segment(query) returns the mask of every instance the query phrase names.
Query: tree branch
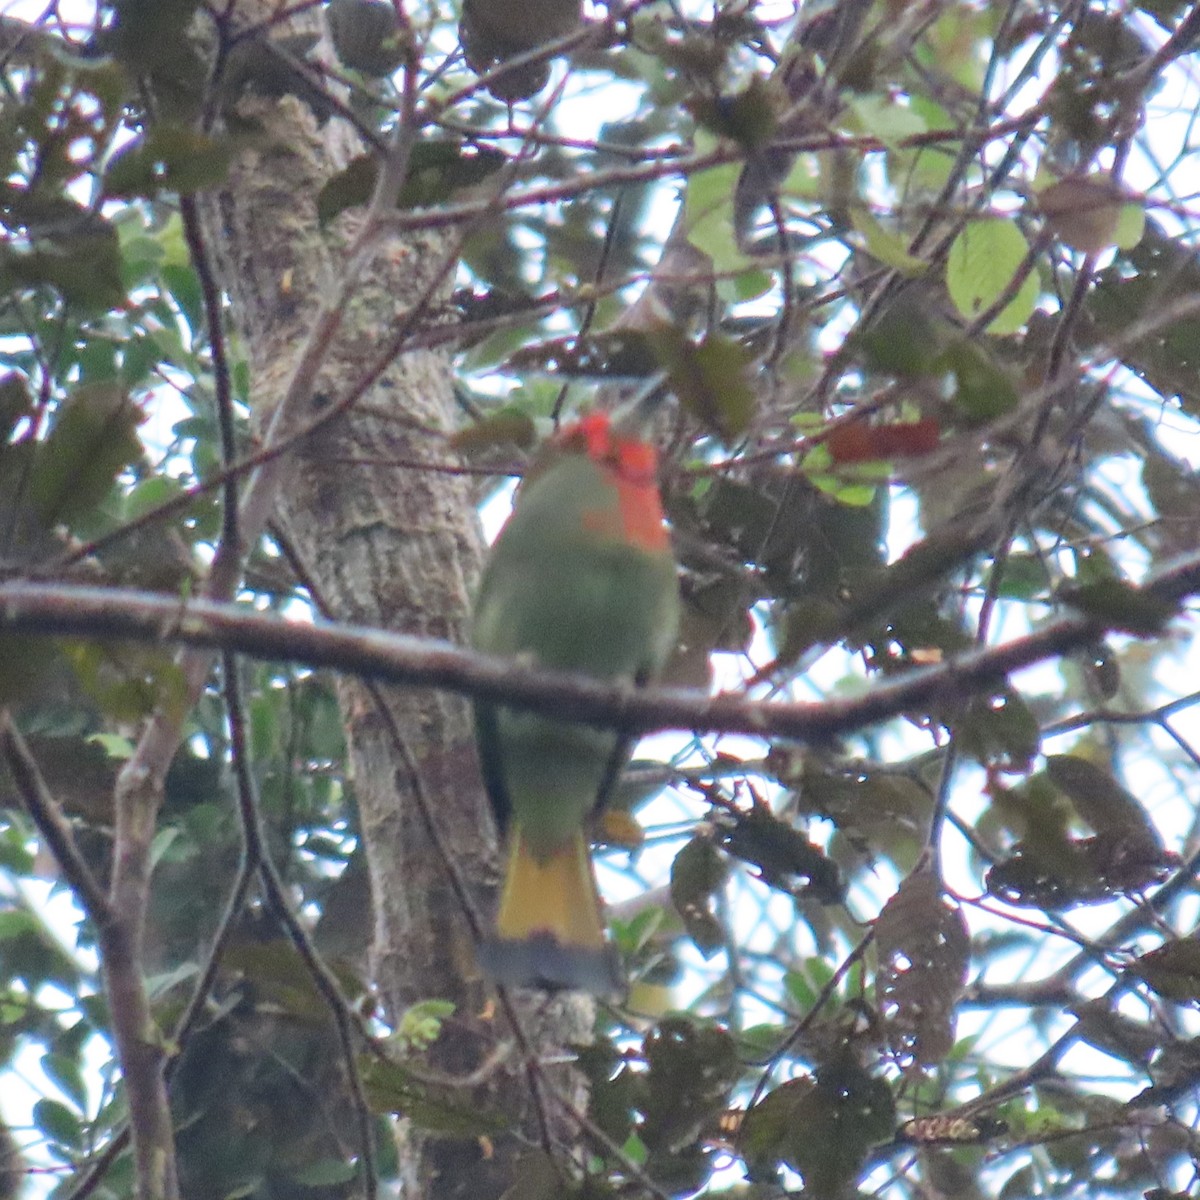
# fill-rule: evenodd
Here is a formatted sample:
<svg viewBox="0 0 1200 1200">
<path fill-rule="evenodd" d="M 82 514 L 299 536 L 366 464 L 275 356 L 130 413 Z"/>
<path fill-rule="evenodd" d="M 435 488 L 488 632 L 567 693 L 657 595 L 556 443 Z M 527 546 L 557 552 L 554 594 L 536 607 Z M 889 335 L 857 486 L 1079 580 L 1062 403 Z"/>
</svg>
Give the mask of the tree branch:
<svg viewBox="0 0 1200 1200">
<path fill-rule="evenodd" d="M 823 741 L 923 707 L 940 706 L 1002 681 L 1013 672 L 1089 644 L 1109 631 L 1102 621 L 1082 615 L 1064 616 L 1027 635 L 880 683 L 862 696 L 818 702 L 755 701 L 727 693 L 713 696 L 678 688 L 637 689 L 534 668 L 459 648 L 443 641 L 393 634 L 367 627 L 328 623 L 304 624 L 239 606 L 204 600 L 182 601 L 153 593 L 15 581 L 0 585 L 0 629 L 32 635 L 101 636 L 235 651 L 259 660 L 291 661 L 397 684 L 434 687 L 575 720 L 615 726 L 633 733 L 670 728 Z M 1147 597 L 1176 604 L 1200 590 L 1199 550 L 1157 574 L 1139 591 Z"/>
<path fill-rule="evenodd" d="M 87 916 L 98 929 L 106 925 L 112 916 L 105 893 L 79 849 L 70 826 L 50 791 L 25 740 L 6 712 L 0 712 L 0 752 L 29 814 Z"/>
</svg>

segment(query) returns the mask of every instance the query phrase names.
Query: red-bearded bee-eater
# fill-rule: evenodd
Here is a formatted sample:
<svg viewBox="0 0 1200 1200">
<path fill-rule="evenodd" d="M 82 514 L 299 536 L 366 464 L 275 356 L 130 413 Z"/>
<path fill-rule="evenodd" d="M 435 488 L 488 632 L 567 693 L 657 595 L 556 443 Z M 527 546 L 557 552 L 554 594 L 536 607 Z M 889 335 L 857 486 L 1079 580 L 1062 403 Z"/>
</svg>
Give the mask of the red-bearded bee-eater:
<svg viewBox="0 0 1200 1200">
<path fill-rule="evenodd" d="M 675 643 L 679 617 L 678 581 L 662 512 L 655 448 L 640 430 L 648 407 L 644 404 L 624 418 L 596 411 L 561 429 L 526 476 L 509 519 L 494 544 L 483 573 L 473 616 L 472 643 L 479 650 L 606 681 L 646 682 L 660 671 Z M 499 983 L 550 989 L 571 988 L 610 996 L 623 988 L 615 952 L 608 943 L 588 842 L 590 820 L 601 809 L 630 751 L 629 739 L 612 730 L 489 703 L 476 703 L 476 731 L 483 776 L 507 849 L 507 867 L 495 932 L 480 948 L 480 965 Z"/>
</svg>

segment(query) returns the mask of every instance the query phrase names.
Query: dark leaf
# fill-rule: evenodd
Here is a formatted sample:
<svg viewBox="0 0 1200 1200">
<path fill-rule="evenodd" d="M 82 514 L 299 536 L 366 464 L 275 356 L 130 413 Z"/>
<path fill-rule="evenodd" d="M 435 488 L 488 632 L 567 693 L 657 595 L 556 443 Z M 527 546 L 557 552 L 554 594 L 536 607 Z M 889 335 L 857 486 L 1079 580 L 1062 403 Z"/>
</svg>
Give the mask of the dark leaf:
<svg viewBox="0 0 1200 1200">
<path fill-rule="evenodd" d="M 1191 936 L 1164 945 L 1138 958 L 1125 969 L 1127 974 L 1142 980 L 1159 995 L 1178 1003 L 1189 1003 L 1200 1001 L 1200 941 Z"/>
<path fill-rule="evenodd" d="M 577 1066 L 587 1078 L 589 1085 L 588 1114 L 618 1145 L 624 1145 L 635 1127 L 636 1111 L 642 1103 L 646 1083 L 645 1074 L 631 1070 L 622 1053 L 609 1038 L 600 1037 L 592 1044 L 577 1048 Z"/>
<path fill-rule="evenodd" d="M 1042 844 L 1035 849 L 1019 842 L 1010 857 L 994 865 L 987 873 L 986 882 L 989 893 L 1009 904 L 1059 910 L 1079 905 L 1103 903 L 1117 896 L 1135 894 L 1163 881 L 1180 862 L 1179 856 L 1116 830 L 1082 839 L 1064 839 L 1056 849 Z"/>
<path fill-rule="evenodd" d="M 1200 360 L 1200 318 L 1194 313 L 1165 324 L 1155 319 L 1150 333 L 1131 344 L 1122 337 L 1128 329 L 1150 318 L 1157 318 L 1181 300 L 1195 295 L 1200 284 L 1200 260 L 1189 243 L 1170 238 L 1156 222 L 1147 220 L 1145 233 L 1140 242 L 1100 273 L 1086 306 L 1094 324 L 1083 329 L 1085 344 L 1122 338 L 1122 362 L 1164 397 L 1179 396 L 1187 412 L 1200 412 L 1200 387 L 1197 383 Z"/>
<path fill-rule="evenodd" d="M 318 35 L 305 33 L 275 38 L 260 34 L 239 38 L 231 48 L 225 63 L 225 73 L 220 82 L 227 110 L 232 111 L 235 101 L 247 91 L 276 98 L 294 95 L 308 107 L 317 121 L 322 124 L 334 115 L 335 109 L 323 87 L 318 82 L 311 67 L 306 67 L 307 57 L 319 41 Z"/>
<path fill-rule="evenodd" d="M 754 1178 L 769 1177 L 780 1161 L 800 1173 L 805 1181 L 805 1191 L 820 1196 L 843 1196 L 863 1166 L 870 1148 L 892 1136 L 895 1118 L 893 1097 L 886 1083 L 865 1071 L 848 1048 L 841 1048 L 829 1062 L 819 1065 L 815 1078 L 805 1077 L 790 1080 L 766 1095 L 746 1116 L 741 1148 Z"/>
<path fill-rule="evenodd" d="M 1111 578 L 1077 586 L 1072 585 L 1059 588 L 1056 594 L 1060 599 L 1089 618 L 1102 623 L 1107 629 L 1125 632 L 1138 636 L 1151 636 L 1161 632 L 1165 625 L 1180 612 L 1177 604 L 1117 578 Z"/>
<path fill-rule="evenodd" d="M 398 208 L 432 207 L 446 202 L 460 189 L 475 185 L 494 173 L 507 161 L 503 153 L 485 147 L 466 152 L 460 143 L 448 141 L 417 142 L 410 154 L 407 176 L 398 199 Z M 378 163 L 374 157 L 363 155 L 353 159 L 344 169 L 325 183 L 317 197 L 317 212 L 321 224 L 326 225 L 343 211 L 366 205 L 373 195 L 378 175 Z"/>
<path fill-rule="evenodd" d="M 755 412 L 754 394 L 749 381 L 750 355 L 740 343 L 716 334 L 709 334 L 698 344 L 693 343 L 674 326 L 658 325 L 646 331 L 646 336 L 668 378 L 668 384 L 686 411 L 725 442 L 734 441 L 748 426 Z"/>
<path fill-rule="evenodd" d="M 843 883 L 837 866 L 803 834 L 776 817 L 763 805 L 756 804 L 749 811 L 734 818 L 723 815 L 717 827 L 718 842 L 727 853 L 758 868 L 764 882 L 801 898 L 828 904 L 840 902 L 843 895 Z"/>
<path fill-rule="evenodd" d="M 643 1052 L 648 1069 L 639 1135 L 651 1152 L 678 1154 L 715 1126 L 718 1116 L 726 1109 L 731 1089 L 741 1075 L 735 1043 L 726 1030 L 688 1017 L 669 1017 L 644 1040 Z"/>
<path fill-rule="evenodd" d="M 159 121 L 114 157 L 105 174 L 105 191 L 110 198 L 125 199 L 137 197 L 154 198 L 163 190 L 185 195 L 216 186 L 225 176 L 233 152 L 230 144 L 187 126 Z"/>
<path fill-rule="evenodd" d="M 1046 756 L 1046 772 L 1051 781 L 1070 799 L 1079 815 L 1098 833 L 1123 836 L 1143 844 L 1152 851 L 1162 849 L 1157 829 L 1138 800 L 1117 782 L 1113 775 L 1087 759 L 1072 755 L 1062 754 Z"/>
<path fill-rule="evenodd" d="M 120 386 L 104 384 L 78 386 L 62 404 L 48 439 L 40 446 L 29 481 L 29 499 L 47 525 L 83 516 L 105 497 L 119 473 L 138 459 L 143 450 L 136 432 L 145 415 Z"/>
<path fill-rule="evenodd" d="M 83 1128 L 79 1117 L 65 1105 L 53 1099 L 45 1098 L 36 1102 L 33 1108 L 33 1120 L 35 1127 L 45 1134 L 50 1141 L 68 1150 L 78 1150 L 83 1148 Z"/>
<path fill-rule="evenodd" d="M 713 897 L 723 886 L 728 875 L 728 864 L 709 837 L 698 835 L 692 838 L 676 856 L 672 865 L 670 885 L 672 902 L 682 918 L 688 933 L 706 958 L 710 957 L 725 945 L 726 937 L 722 926 L 713 909 Z"/>
<path fill-rule="evenodd" d="M 792 781 L 800 810 L 830 819 L 838 828 L 873 845 L 888 845 L 892 857 L 906 844 L 923 845 L 935 802 L 930 791 L 918 781 L 898 772 L 872 769 L 859 762 L 843 767 L 835 761 L 826 763 L 817 754 L 805 754 L 798 779 Z M 773 749 L 772 758 L 778 760 L 781 754 Z"/>
<path fill-rule="evenodd" d="M 513 1167 L 511 1185 L 501 1194 L 501 1200 L 565 1200 L 563 1175 L 555 1163 L 545 1152 L 530 1150 L 520 1156 Z"/>
<path fill-rule="evenodd" d="M 506 359 L 505 367 L 515 372 L 537 371 L 572 378 L 594 378 L 640 380 L 650 377 L 660 365 L 651 340 L 640 331 L 612 331 L 540 342 L 517 350 Z"/>
<path fill-rule="evenodd" d="M 967 420 L 983 423 L 1001 417 L 1016 408 L 1019 398 L 1016 386 L 1005 370 L 996 364 L 980 344 L 963 339 L 952 343 L 940 356 L 939 365 L 951 373 L 955 381 L 954 404 Z"/>
<path fill-rule="evenodd" d="M 969 935 L 960 909 L 944 898 L 939 880 L 929 869 L 920 869 L 909 876 L 882 910 L 874 925 L 879 964 L 876 980 L 876 999 L 894 1050 L 904 1059 L 923 1066 L 943 1062 L 954 1046 L 955 1009 L 966 982 L 969 959 Z"/>
<path fill-rule="evenodd" d="M 15 371 L 7 371 L 0 379 L 0 447 L 7 442 L 18 422 L 32 412 L 31 400 L 26 379 Z"/>
<path fill-rule="evenodd" d="M 1037 719 L 1027 703 L 1014 689 L 1007 689 L 993 696 L 978 696 L 969 701 L 954 722 L 953 728 L 963 751 L 982 763 L 996 765 L 1008 772 L 1022 773 L 1028 771 L 1040 748 L 1040 727 Z"/>
<path fill-rule="evenodd" d="M 396 10 L 388 0 L 331 0 L 325 12 L 335 51 L 344 65 L 369 77 L 375 78 L 389 75 L 401 65 L 409 48 L 397 24 Z"/>
</svg>

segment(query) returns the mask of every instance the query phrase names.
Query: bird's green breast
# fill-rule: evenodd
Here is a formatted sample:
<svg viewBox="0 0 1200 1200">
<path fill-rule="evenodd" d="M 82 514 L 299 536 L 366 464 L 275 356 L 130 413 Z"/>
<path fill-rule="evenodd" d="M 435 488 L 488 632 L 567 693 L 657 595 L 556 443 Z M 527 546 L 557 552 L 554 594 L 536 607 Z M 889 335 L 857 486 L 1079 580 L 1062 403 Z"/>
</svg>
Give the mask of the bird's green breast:
<svg viewBox="0 0 1200 1200">
<path fill-rule="evenodd" d="M 622 536 L 622 495 L 607 471 L 582 455 L 569 455 L 524 487 L 513 513 L 493 547 L 481 582 L 473 617 L 472 642 L 480 651 L 520 657 L 534 664 L 609 680 L 652 677 L 661 667 L 674 645 L 680 613 L 675 563 L 667 547 L 647 549 Z M 549 853 L 578 832 L 610 784 L 621 753 L 616 732 L 499 706 L 477 706 L 480 752 L 489 791 L 502 824 L 515 817 L 533 854 Z"/>
<path fill-rule="evenodd" d="M 496 654 L 529 656 L 540 665 L 565 670 L 578 670 L 599 678 L 633 678 L 658 671 L 673 647 L 678 624 L 679 606 L 675 564 L 668 550 L 649 551 L 611 534 L 620 497 L 603 470 L 582 456 L 569 456 L 536 479 L 521 499 L 493 548 L 480 587 L 474 615 L 472 641 L 477 648 Z"/>
</svg>

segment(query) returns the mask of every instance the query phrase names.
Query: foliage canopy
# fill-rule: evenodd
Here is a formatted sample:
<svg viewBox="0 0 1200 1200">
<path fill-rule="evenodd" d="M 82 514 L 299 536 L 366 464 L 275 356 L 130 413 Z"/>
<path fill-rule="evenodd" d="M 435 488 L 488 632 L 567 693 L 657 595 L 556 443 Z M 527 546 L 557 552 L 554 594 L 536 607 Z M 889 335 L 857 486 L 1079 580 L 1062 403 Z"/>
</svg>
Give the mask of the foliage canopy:
<svg viewBox="0 0 1200 1200">
<path fill-rule="evenodd" d="M 458 428 L 425 430 L 416 472 L 479 476 L 484 500 L 563 414 L 657 379 L 678 399 L 661 441 L 686 614 L 664 709 L 601 830 L 616 940 L 633 980 L 628 1005 L 598 1011 L 594 1041 L 572 1049 L 588 1089 L 569 1138 L 518 1155 L 510 1196 L 673 1196 L 705 1191 L 906 1196 L 1197 1195 L 1200 961 L 1195 939 L 1200 751 L 1191 596 L 1200 589 L 1200 485 L 1192 467 L 1200 410 L 1200 260 L 1193 200 L 1197 11 L 1182 0 L 783 4 L 465 0 L 456 26 L 443 6 L 373 0 L 266 6 L 245 0 L 108 0 L 94 12 L 1 18 L 0 224 L 0 1094 L 11 1129 L 0 1149 L 0 1195 L 155 1195 L 125 1136 L 158 1137 L 133 1093 L 139 1043 L 165 1066 L 183 1196 L 349 1196 L 397 1176 L 393 1121 L 489 1147 L 516 1119 L 444 1072 L 434 1052 L 461 1012 L 440 993 L 400 1013 L 372 1007 L 363 832 L 332 667 L 387 674 L 386 647 L 311 638 L 289 656 L 267 622 L 322 609 L 321 595 L 277 526 L 238 527 L 238 499 L 272 450 L 249 362 L 254 352 L 204 206 L 248 160 L 269 172 L 281 110 L 297 128 L 354 132 L 359 146 L 296 203 L 297 240 L 364 223 L 377 242 L 441 236 L 446 283 L 375 334 L 370 362 L 438 351 L 455 380 Z M 158 721 L 181 736 L 148 828 L 129 824 L 130 774 Z M 307 397 L 311 437 L 377 397 L 370 374 Z M 167 620 L 164 596 L 181 612 L 233 558 L 238 612 Z M 422 642 L 405 668 L 469 694 L 484 677 Z M 145 945 L 126 963 L 122 895 L 147 906 Z M 748 702 L 719 721 L 704 701 L 716 680 Z M 227 651 L 196 680 L 187 639 Z M 123 1040 L 124 996 L 146 1006 L 136 1038 Z M 783 714 L 820 733 L 787 739 Z M 355 289 L 347 285 L 338 320 L 355 320 Z"/>
</svg>

